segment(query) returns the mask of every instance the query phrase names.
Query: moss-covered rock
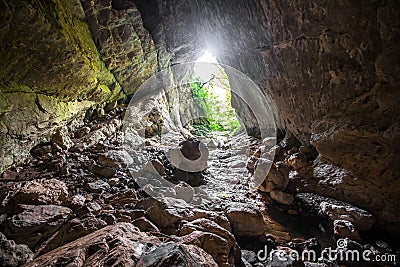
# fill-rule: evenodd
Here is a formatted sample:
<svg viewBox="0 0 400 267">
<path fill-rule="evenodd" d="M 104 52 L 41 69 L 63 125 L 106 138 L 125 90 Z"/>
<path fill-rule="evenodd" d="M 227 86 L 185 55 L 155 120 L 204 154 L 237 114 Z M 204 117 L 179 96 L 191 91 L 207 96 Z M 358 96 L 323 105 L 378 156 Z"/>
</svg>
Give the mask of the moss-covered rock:
<svg viewBox="0 0 400 267">
<path fill-rule="evenodd" d="M 10 1 L 0 0 L 0 94 L 0 174 L 7 165 L 23 160 L 34 144 L 45 139 L 57 128 L 70 121 L 77 121 L 89 107 L 120 99 L 126 97 L 125 92 L 134 93 L 141 83 L 154 73 L 157 64 L 155 48 L 149 33 L 143 27 L 139 13 L 133 6 L 126 10 L 114 10 L 110 1 L 102 1 L 56 0 L 20 0 Z M 102 21 L 102 29 L 110 33 L 106 46 L 99 43 L 99 37 L 88 14 L 97 15 L 96 23 Z M 101 14 L 109 14 L 109 20 L 105 20 Z"/>
</svg>

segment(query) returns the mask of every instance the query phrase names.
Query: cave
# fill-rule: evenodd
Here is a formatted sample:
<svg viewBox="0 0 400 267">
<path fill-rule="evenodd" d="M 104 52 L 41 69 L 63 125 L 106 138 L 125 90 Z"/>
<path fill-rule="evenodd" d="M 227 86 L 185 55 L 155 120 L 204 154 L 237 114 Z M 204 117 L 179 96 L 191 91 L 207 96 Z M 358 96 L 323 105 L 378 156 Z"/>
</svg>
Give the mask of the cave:
<svg viewBox="0 0 400 267">
<path fill-rule="evenodd" d="M 397 168 L 400 158 L 400 4 L 397 0 L 366 1 L 182 0 L 0 0 L 0 266 L 367 266 L 397 266 L 400 253 L 400 180 Z"/>
</svg>

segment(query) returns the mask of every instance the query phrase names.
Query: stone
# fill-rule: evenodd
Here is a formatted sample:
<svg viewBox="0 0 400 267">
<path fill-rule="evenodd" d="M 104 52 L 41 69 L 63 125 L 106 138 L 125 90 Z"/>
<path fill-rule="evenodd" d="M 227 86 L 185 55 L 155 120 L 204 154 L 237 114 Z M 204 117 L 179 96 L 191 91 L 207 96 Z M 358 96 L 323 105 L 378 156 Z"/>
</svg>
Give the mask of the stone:
<svg viewBox="0 0 400 267">
<path fill-rule="evenodd" d="M 74 145 L 68 134 L 67 130 L 61 129 L 62 130 L 58 130 L 51 138 L 51 142 L 59 146 L 65 150 L 67 150 Z"/>
<path fill-rule="evenodd" d="M 187 204 L 184 200 L 165 197 L 163 200 L 158 200 L 151 198 L 146 199 L 142 200 L 137 203 L 136 208 L 146 210 L 146 216 L 159 228 L 164 228 L 170 226 L 174 224 L 179 220 L 194 216 L 194 212 Z"/>
<path fill-rule="evenodd" d="M 105 178 L 109 178 L 113 177 L 116 173 L 117 172 L 113 169 L 108 167 L 105 167 L 97 165 L 93 165 L 91 169 L 91 171 L 92 173 L 100 176 Z"/>
<path fill-rule="evenodd" d="M 125 168 L 129 166 L 133 163 L 133 159 L 132 158 L 126 151 L 122 150 L 110 150 L 103 154 L 98 157 L 98 163 L 103 166 L 105 167 L 114 168 Z"/>
<path fill-rule="evenodd" d="M 38 248 L 37 253 L 40 255 L 48 252 L 63 245 L 73 241 L 81 237 L 107 226 L 106 222 L 100 219 L 93 217 L 87 217 L 82 219 L 76 218 L 69 221 L 62 226 L 60 230 L 59 230 L 54 234 L 47 240 Z"/>
<path fill-rule="evenodd" d="M 117 185 L 120 180 L 119 178 L 112 178 L 108 180 L 107 183 L 112 187 L 116 185 Z"/>
<path fill-rule="evenodd" d="M 294 200 L 294 196 L 290 194 L 286 193 L 276 189 L 273 189 L 270 193 L 271 198 L 277 202 L 281 204 L 287 205 L 291 205 L 292 204 Z"/>
<path fill-rule="evenodd" d="M 97 181 L 87 183 L 85 187 L 87 191 L 91 192 L 92 193 L 100 193 L 104 191 L 108 191 L 110 189 L 110 185 L 108 183 L 101 180 L 95 180 Z"/>
<path fill-rule="evenodd" d="M 334 234 L 341 237 L 346 237 L 355 240 L 361 240 L 361 238 L 358 233 L 354 226 L 350 221 L 342 220 L 334 220 L 333 224 L 334 228 Z"/>
<path fill-rule="evenodd" d="M 246 167 L 249 171 L 250 173 L 254 173 L 256 165 L 258 161 L 258 158 L 254 156 L 251 156 L 248 160 L 246 166 Z"/>
<path fill-rule="evenodd" d="M 371 229 L 375 222 L 375 217 L 370 213 L 357 207 L 353 206 L 349 204 L 335 204 L 327 202 L 320 202 L 320 210 L 321 214 L 328 216 L 332 220 L 346 220 L 351 222 L 357 229 L 365 231 Z"/>
<path fill-rule="evenodd" d="M 108 204 L 110 204 L 117 207 L 122 207 L 126 204 L 136 204 L 138 200 L 138 197 L 135 191 L 131 189 L 127 189 L 112 195 L 111 196 L 106 198 L 105 201 Z"/>
<path fill-rule="evenodd" d="M 159 232 L 159 229 L 150 221 L 144 217 L 141 217 L 136 219 L 131 222 L 134 226 L 138 227 L 142 232 Z"/>
<path fill-rule="evenodd" d="M 160 246 L 163 243 L 156 237 L 150 236 L 142 232 L 130 223 L 117 223 L 117 224 L 105 227 L 64 245 L 34 259 L 27 266 L 50 266 L 56 264 L 59 266 L 67 266 L 71 264 L 78 267 L 89 266 L 111 266 L 118 263 L 122 266 L 135 266 L 142 256 Z"/>
<path fill-rule="evenodd" d="M 0 266 L 6 266 L 15 267 L 23 265 L 23 264 L 32 260 L 35 254 L 25 245 L 21 244 L 17 244 L 12 240 L 8 240 L 4 234 L 0 232 Z"/>
<path fill-rule="evenodd" d="M 72 213 L 71 209 L 65 207 L 53 205 L 20 205 L 21 212 L 8 218 L 2 225 L 2 229 L 4 229 L 4 234 L 18 243 L 22 243 L 27 245 L 32 249 L 35 247 L 46 238 L 53 234 L 69 217 Z"/>
<path fill-rule="evenodd" d="M 238 237 L 256 237 L 264 235 L 264 222 L 262 214 L 258 208 L 250 204 L 234 202 L 227 206 L 225 213 L 231 225 L 232 229 L 234 235 Z"/>
<path fill-rule="evenodd" d="M 155 249 L 148 253 L 142 256 L 140 260 L 137 264 L 137 266 L 153 267 L 162 266 L 183 266 L 188 267 L 207 266 L 212 267 L 223 266 L 225 265 L 219 265 L 214 261 L 212 257 L 203 250 L 197 246 L 181 244 L 176 244 L 170 243 L 168 244 L 164 244 Z"/>
<path fill-rule="evenodd" d="M 294 154 L 289 156 L 287 160 L 288 165 L 292 167 L 296 170 L 297 170 L 304 167 L 308 165 L 308 161 L 307 157 L 304 153 L 298 152 L 299 153 L 294 153 Z"/>
<path fill-rule="evenodd" d="M 91 128 L 87 126 L 83 126 L 85 127 L 82 127 L 75 131 L 74 136 L 76 138 L 81 138 L 86 135 L 91 131 Z"/>
<path fill-rule="evenodd" d="M 289 182 L 289 170 L 287 166 L 282 162 L 277 162 L 272 164 L 268 173 L 264 181 L 258 188 L 260 191 L 269 193 L 270 192 L 274 189 L 280 190 L 282 191 L 286 189 Z"/>
<path fill-rule="evenodd" d="M 194 231 L 189 234 L 181 237 L 182 242 L 186 244 L 191 244 L 203 248 L 206 252 L 210 254 L 218 265 L 219 266 L 231 266 L 229 263 L 229 245 L 227 241 L 221 237 L 217 235 L 210 233 L 198 231 Z"/>
<path fill-rule="evenodd" d="M 182 199 L 188 203 L 191 202 L 195 194 L 195 190 L 188 184 L 184 182 L 178 182 L 180 183 L 176 185 L 175 184 L 174 189 L 176 193 L 176 197 Z"/>
<path fill-rule="evenodd" d="M 234 264 L 238 265 L 240 261 L 237 256 L 240 252 L 234 236 L 228 231 L 209 219 L 201 218 L 190 222 L 185 223 L 180 229 L 179 233 L 182 237 L 183 242 L 200 246 L 202 248 L 213 257 L 216 262 L 221 266 L 229 266 L 229 264 Z M 217 240 L 215 236 L 219 237 Z"/>
<path fill-rule="evenodd" d="M 68 189 L 65 183 L 56 179 L 43 179 L 39 180 L 34 180 L 23 183 L 21 186 L 16 188 L 9 192 L 5 198 L 2 202 L 2 206 L 4 207 L 5 211 L 12 214 L 16 209 L 19 204 L 42 205 L 49 204 L 60 205 L 66 202 L 68 195 Z"/>
</svg>

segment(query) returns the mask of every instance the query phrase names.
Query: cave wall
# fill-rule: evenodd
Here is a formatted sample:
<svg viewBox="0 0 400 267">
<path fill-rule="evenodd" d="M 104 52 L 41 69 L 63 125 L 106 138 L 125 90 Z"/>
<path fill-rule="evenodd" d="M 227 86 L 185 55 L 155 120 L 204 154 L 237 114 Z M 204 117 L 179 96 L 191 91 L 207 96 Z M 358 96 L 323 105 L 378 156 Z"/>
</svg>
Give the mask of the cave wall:
<svg viewBox="0 0 400 267">
<path fill-rule="evenodd" d="M 157 67 L 157 53 L 152 39 L 147 31 L 142 25 L 140 14 L 133 3 L 125 5 L 119 1 L 39 0 L 22 0 L 12 1 L 0 0 L 0 9 L 0 99 L 0 173 L 6 167 L 24 160 L 29 153 L 30 148 L 38 142 L 48 140 L 54 131 L 66 124 L 72 127 L 80 124 L 88 108 L 124 98 L 135 91 L 141 83 L 153 74 Z"/>
<path fill-rule="evenodd" d="M 189 0 L 174 1 L 166 0 L 136 0 L 137 7 L 141 10 L 145 25 L 156 39 L 156 45 L 171 54 L 171 64 L 195 60 L 204 49 L 211 51 L 221 62 L 242 71 L 255 81 L 271 99 L 274 105 L 276 121 L 279 128 L 292 132 L 303 144 L 316 146 L 320 156 L 312 173 L 298 174 L 307 180 L 317 179 L 317 186 L 309 190 L 348 201 L 372 211 L 378 217 L 378 225 L 392 232 L 400 233 L 399 178 L 394 167 L 400 159 L 399 123 L 400 79 L 400 5 L 398 1 L 277 1 L 255 0 L 247 1 L 231 0 L 207 1 Z M 337 177 L 334 171 L 321 171 L 326 162 L 333 168 L 343 169 L 346 176 Z M 254 121 L 243 108 L 236 103 L 238 113 L 249 125 Z"/>
</svg>

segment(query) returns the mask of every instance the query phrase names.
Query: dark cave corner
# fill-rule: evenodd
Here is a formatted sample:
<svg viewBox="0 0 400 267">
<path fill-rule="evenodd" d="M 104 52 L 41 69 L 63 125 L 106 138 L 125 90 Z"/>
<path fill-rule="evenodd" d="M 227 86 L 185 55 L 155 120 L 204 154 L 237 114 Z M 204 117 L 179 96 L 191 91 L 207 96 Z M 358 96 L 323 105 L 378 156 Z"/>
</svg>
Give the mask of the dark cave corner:
<svg viewBox="0 0 400 267">
<path fill-rule="evenodd" d="M 396 1 L 311 1 L 166 0 L 0 0 L 0 203 L 0 266 L 319 266 L 397 266 L 400 253 L 400 180 L 396 167 L 400 159 L 400 3 Z M 327 248 L 341 248 L 328 255 Z M 215 57 L 201 61 L 207 54 Z"/>
</svg>

